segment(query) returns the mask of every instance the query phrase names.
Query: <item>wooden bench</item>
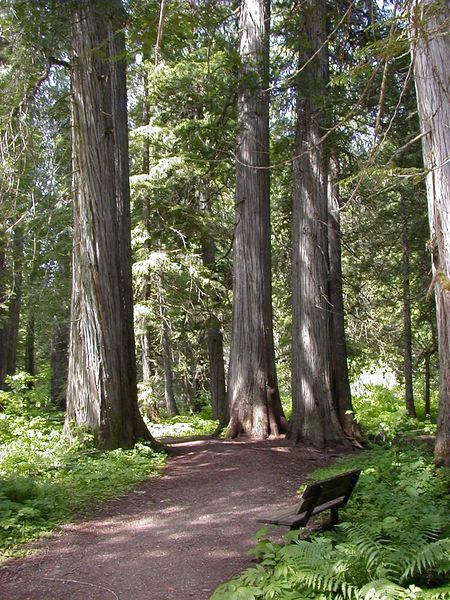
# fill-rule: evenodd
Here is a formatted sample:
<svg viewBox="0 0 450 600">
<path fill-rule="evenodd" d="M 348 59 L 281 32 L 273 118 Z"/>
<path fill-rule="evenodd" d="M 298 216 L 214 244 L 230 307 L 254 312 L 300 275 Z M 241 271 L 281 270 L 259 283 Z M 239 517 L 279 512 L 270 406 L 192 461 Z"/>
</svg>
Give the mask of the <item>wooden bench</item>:
<svg viewBox="0 0 450 600">
<path fill-rule="evenodd" d="M 311 517 L 327 510 L 331 511 L 330 525 L 333 526 L 338 523 L 338 510 L 346 505 L 358 480 L 361 470 L 357 469 L 313 483 L 308 485 L 302 495 L 299 503 L 290 509 L 286 509 L 281 512 L 268 517 L 259 518 L 258 522 L 289 527 L 291 529 L 297 529 L 305 526 Z"/>
</svg>

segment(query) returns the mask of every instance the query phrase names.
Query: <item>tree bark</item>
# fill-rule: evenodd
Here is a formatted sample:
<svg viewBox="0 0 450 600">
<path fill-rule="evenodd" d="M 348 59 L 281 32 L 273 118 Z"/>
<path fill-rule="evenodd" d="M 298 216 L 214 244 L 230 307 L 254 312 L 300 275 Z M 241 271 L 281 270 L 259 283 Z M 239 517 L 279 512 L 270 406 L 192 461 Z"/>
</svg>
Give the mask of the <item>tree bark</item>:
<svg viewBox="0 0 450 600">
<path fill-rule="evenodd" d="M 13 266 L 12 293 L 9 310 L 9 332 L 8 355 L 7 368 L 9 374 L 13 374 L 17 368 L 17 353 L 19 337 L 20 319 L 20 315 L 22 306 L 23 258 L 24 245 L 23 234 L 20 230 L 15 230 L 13 237 Z"/>
<path fill-rule="evenodd" d="M 405 394 L 405 403 L 408 414 L 412 417 L 416 417 L 416 412 L 414 403 L 413 380 L 412 343 L 411 310 L 410 281 L 410 256 L 409 241 L 407 200 L 405 196 L 405 192 L 401 191 L 400 196 L 402 219 L 402 245 L 403 249 L 402 258 L 402 276 L 403 298 L 403 312 L 404 334 L 403 346 L 404 362 Z"/>
<path fill-rule="evenodd" d="M 15 373 L 17 366 L 17 353 L 20 323 L 20 315 L 22 303 L 22 285 L 23 235 L 21 231 L 17 230 L 13 234 L 9 257 L 7 256 L 6 235 L 1 236 L 0 241 L 0 305 L 4 305 L 0 315 L 0 389 L 4 389 L 6 377 Z"/>
<path fill-rule="evenodd" d="M 212 414 L 212 418 L 219 420 L 219 426 L 223 428 L 227 425 L 229 419 L 228 406 L 226 400 L 226 387 L 224 357 L 223 342 L 223 338 L 221 324 L 218 318 L 215 314 L 211 313 L 206 323 L 210 386 Z M 202 252 L 202 261 L 204 266 L 213 271 L 216 260 L 216 250 L 214 241 L 208 233 L 204 233 L 201 240 Z M 210 212 L 209 202 L 205 193 L 201 191 L 199 199 L 199 207 L 201 211 Z"/>
<path fill-rule="evenodd" d="M 68 321 L 65 320 L 60 322 L 54 321 L 53 326 L 51 345 L 51 399 L 54 405 L 60 410 L 66 410 L 67 381 L 68 379 L 68 360 L 69 338 L 70 330 Z"/>
<path fill-rule="evenodd" d="M 242 0 L 240 20 L 240 52 L 242 64 L 238 100 L 238 134 L 236 160 L 236 226 L 233 249 L 233 296 L 232 327 L 228 387 L 228 401 L 230 409 L 230 420 L 226 434 L 232 438 L 242 434 L 259 439 L 278 434 L 284 429 L 284 418 L 279 395 L 275 366 L 272 307 L 269 180 L 269 100 L 268 96 L 269 76 L 268 64 L 269 48 L 269 0 Z"/>
<path fill-rule="evenodd" d="M 142 378 L 144 383 L 149 382 L 154 374 L 154 358 L 152 350 L 153 346 L 150 326 L 146 324 L 140 340 L 141 348 Z M 144 63 L 144 72 L 143 79 L 144 95 L 142 115 L 142 121 L 143 125 L 148 125 L 150 120 L 149 91 L 149 81 L 147 69 Z M 150 254 L 152 250 L 150 239 L 151 232 L 150 211 L 150 200 L 146 194 L 142 200 L 142 213 L 144 225 L 148 236 L 146 244 L 147 252 Z M 147 135 L 144 141 L 144 146 L 142 156 L 142 172 L 148 176 L 150 169 L 150 144 Z M 151 299 L 151 289 L 150 276 L 146 273 L 143 288 L 143 299 L 146 305 L 150 303 Z M 156 402 L 151 409 L 156 417 L 157 411 Z"/>
<path fill-rule="evenodd" d="M 328 200 L 327 188 L 328 172 L 328 160 L 324 146 L 320 141 L 326 122 L 326 112 L 324 104 L 328 74 L 326 35 L 326 1 L 307 0 L 298 4 L 302 19 L 303 27 L 300 36 L 300 70 L 297 83 L 297 128 L 293 178 L 293 216 L 292 305 L 293 309 L 292 342 L 292 379 L 293 411 L 289 435 L 294 443 L 301 441 L 321 448 L 330 442 L 344 441 L 345 437 L 336 412 L 332 393 L 330 336 L 332 331 L 332 307 L 329 297 Z"/>
<path fill-rule="evenodd" d="M 440 465 L 450 466 L 450 202 L 450 137 L 449 133 L 450 113 L 450 83 L 448 75 L 448 66 L 450 62 L 450 36 L 449 32 L 450 8 L 447 0 L 422 0 L 414 3 L 412 14 L 413 31 L 411 40 L 416 90 L 422 138 L 424 164 L 427 171 L 426 181 L 432 253 L 432 265 L 437 311 L 438 339 L 440 374 L 440 388 L 439 405 L 435 451 L 435 462 Z"/>
<path fill-rule="evenodd" d="M 0 228 L 0 389 L 4 388 L 6 376 L 7 376 L 7 354 L 8 334 L 7 330 L 8 324 L 8 312 L 7 308 L 8 304 L 9 289 L 8 282 L 8 274 L 6 258 L 6 235 Z"/>
<path fill-rule="evenodd" d="M 354 417 L 348 367 L 345 327 L 343 292 L 343 281 L 341 257 L 340 203 L 338 181 L 338 169 L 337 160 L 331 158 L 328 177 L 328 240 L 329 262 L 329 299 L 332 311 L 331 342 L 331 368 L 332 394 L 337 412 L 338 419 L 347 438 L 356 442 L 362 441 L 363 437 L 359 427 Z"/>
<path fill-rule="evenodd" d="M 25 348 L 25 371 L 33 376 L 36 375 L 35 354 L 35 322 L 34 307 L 30 306 L 29 309 L 32 312 L 28 316 L 26 331 Z"/>
<path fill-rule="evenodd" d="M 175 416 L 179 414 L 175 399 L 174 388 L 173 362 L 170 338 L 170 331 L 163 311 L 161 308 L 162 345 L 163 372 L 164 376 L 164 393 L 166 410 L 169 417 Z"/>
<path fill-rule="evenodd" d="M 431 367 L 430 363 L 431 357 L 431 352 L 426 352 L 424 356 L 424 410 L 425 418 L 430 419 L 431 409 Z"/>
<path fill-rule="evenodd" d="M 71 83 L 72 87 L 74 227 L 73 276 L 66 424 L 66 430 L 70 436 L 71 424 L 86 426 L 95 434 L 97 445 L 101 448 L 132 447 L 139 438 L 153 440 L 139 412 L 137 402 L 136 371 L 133 323 L 127 122 L 123 24 L 123 10 L 120 0 L 113 0 L 104 3 L 91 0 L 79 0 L 75 5 L 73 19 Z"/>
<path fill-rule="evenodd" d="M 209 361 L 210 383 L 212 410 L 212 418 L 218 420 L 221 427 L 226 426 L 229 418 L 226 401 L 225 369 L 224 364 L 223 338 L 220 321 L 215 315 L 211 315 L 208 321 L 207 328 L 207 340 Z"/>
</svg>

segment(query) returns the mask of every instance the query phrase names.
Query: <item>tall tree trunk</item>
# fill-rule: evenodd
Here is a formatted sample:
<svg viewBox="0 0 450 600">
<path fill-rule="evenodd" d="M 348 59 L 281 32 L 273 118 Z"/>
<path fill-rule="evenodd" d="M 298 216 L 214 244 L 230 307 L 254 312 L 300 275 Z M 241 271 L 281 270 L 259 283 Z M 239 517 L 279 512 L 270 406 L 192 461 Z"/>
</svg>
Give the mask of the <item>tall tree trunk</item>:
<svg viewBox="0 0 450 600">
<path fill-rule="evenodd" d="M 25 348 L 25 371 L 33 376 L 36 374 L 35 357 L 35 322 L 34 307 L 30 305 L 29 309 L 30 313 L 28 316 L 26 331 Z"/>
<path fill-rule="evenodd" d="M 425 352 L 424 357 L 424 380 L 425 384 L 424 395 L 424 408 L 425 418 L 430 419 L 431 409 L 431 393 L 430 389 L 431 385 L 431 364 L 430 366 L 431 352 Z"/>
<path fill-rule="evenodd" d="M 144 383 L 149 382 L 154 373 L 154 365 L 152 351 L 153 346 L 150 327 L 146 324 L 140 340 L 141 350 L 142 378 Z M 149 95 L 149 81 L 147 69 L 144 61 L 144 73 L 143 77 L 144 95 L 142 118 L 143 125 L 149 125 L 150 116 Z M 151 230 L 150 213 L 150 200 L 146 194 L 142 201 L 142 210 L 145 229 L 148 235 L 146 246 L 147 251 L 150 255 L 152 249 L 150 241 Z M 145 136 L 142 158 L 142 172 L 147 176 L 150 171 L 150 145 L 148 136 Z M 144 275 L 145 279 L 143 290 L 143 299 L 146 304 L 151 302 L 151 288 L 149 275 Z M 156 414 L 156 405 L 152 409 Z M 147 58 L 145 54 L 143 59 Z"/>
<path fill-rule="evenodd" d="M 120 0 L 111 0 L 106 3 L 89 0 L 80 0 L 75 5 L 73 19 L 71 81 L 72 91 L 74 220 L 73 276 L 66 424 L 66 429 L 70 436 L 71 423 L 86 426 L 94 432 L 98 446 L 102 448 L 132 447 L 139 438 L 153 440 L 138 410 L 136 379 L 131 268 L 131 246 L 129 201 L 127 125 L 123 22 L 123 9 Z"/>
<path fill-rule="evenodd" d="M 12 280 L 12 294 L 10 300 L 9 311 L 8 340 L 8 347 L 7 370 L 8 374 L 13 374 L 17 368 L 17 352 L 19 336 L 20 320 L 20 316 L 22 304 L 22 287 L 23 275 L 22 270 L 24 242 L 23 241 L 23 233 L 19 230 L 15 230 L 13 237 L 13 257 Z"/>
<path fill-rule="evenodd" d="M 60 322 L 56 321 L 53 324 L 51 346 L 51 399 L 54 405 L 60 410 L 66 410 L 67 381 L 68 379 L 68 360 L 69 338 L 70 331 L 69 322 L 65 320 Z"/>
<path fill-rule="evenodd" d="M 168 416 L 171 417 L 178 415 L 179 413 L 175 399 L 174 386 L 173 361 L 170 334 L 170 330 L 166 315 L 163 288 L 163 281 L 162 274 L 160 274 L 158 284 L 159 315 L 161 330 L 161 342 L 163 369 L 164 385 L 164 391 L 165 405 Z"/>
<path fill-rule="evenodd" d="M 150 328 L 145 324 L 145 329 L 141 336 L 140 342 L 141 346 L 142 379 L 143 382 L 145 383 L 149 382 L 154 374 L 154 370 L 152 360 L 152 352 L 151 337 Z"/>
<path fill-rule="evenodd" d="M 339 421 L 347 438 L 357 442 L 362 441 L 362 434 L 354 417 L 348 368 L 345 328 L 343 293 L 343 281 L 341 257 L 340 203 L 338 181 L 338 167 L 337 162 L 333 157 L 330 161 L 330 167 L 328 177 L 328 240 L 329 262 L 329 298 L 332 312 L 331 343 L 331 367 L 332 393 Z"/>
<path fill-rule="evenodd" d="M 307 0 L 297 4 L 303 25 L 300 35 L 300 69 L 297 92 L 297 128 L 293 178 L 293 220 L 292 303 L 293 307 L 292 344 L 292 379 L 293 411 L 289 435 L 294 442 L 300 441 L 323 447 L 329 442 L 344 441 L 344 434 L 335 409 L 332 389 L 330 336 L 332 331 L 331 308 L 328 292 L 329 280 L 328 227 L 328 198 L 327 189 L 328 161 L 324 146 L 319 141 L 324 132 L 326 113 L 324 103 L 328 73 L 326 34 L 326 1 Z"/>
<path fill-rule="evenodd" d="M 210 389 L 211 397 L 212 415 L 213 419 L 218 419 L 220 427 L 225 427 L 229 421 L 228 406 L 226 400 L 225 368 L 224 363 L 223 338 L 221 324 L 218 318 L 215 314 L 211 313 L 206 323 L 207 333 L 207 343 L 209 363 Z M 216 260 L 216 250 L 214 241 L 208 233 L 204 233 L 201 240 L 203 265 L 213 271 Z M 201 190 L 199 201 L 199 207 L 201 211 L 210 212 L 209 202 L 205 193 Z"/>
<path fill-rule="evenodd" d="M 179 414 L 175 399 L 174 388 L 173 362 L 170 338 L 170 332 L 166 321 L 163 318 L 162 323 L 162 344 L 163 366 L 164 380 L 165 402 L 166 410 L 169 417 L 175 416 Z"/>
<path fill-rule="evenodd" d="M 213 419 L 218 419 L 220 427 L 225 427 L 229 418 L 226 400 L 225 372 L 224 363 L 223 338 L 220 321 L 215 315 L 211 315 L 208 320 L 207 329 L 207 339 L 209 362 L 210 382 L 210 386 L 212 406 L 212 415 Z"/>
<path fill-rule="evenodd" d="M 14 231 L 9 257 L 7 250 L 6 234 L 0 235 L 0 389 L 4 389 L 6 376 L 14 374 L 17 368 L 17 351 L 19 336 L 20 316 L 22 300 L 22 273 L 23 251 L 23 236 L 20 230 Z"/>
<path fill-rule="evenodd" d="M 230 408 L 230 422 L 226 433 L 230 438 L 244 433 L 255 438 L 263 439 L 270 435 L 278 435 L 283 428 L 283 416 L 275 368 L 271 290 L 271 258 L 269 180 L 269 100 L 268 96 L 269 76 L 269 0 L 242 0 L 240 20 L 240 52 L 242 63 L 240 86 L 238 98 L 238 134 L 236 160 L 236 227 L 233 250 L 233 306 L 228 388 L 228 400 Z"/>
<path fill-rule="evenodd" d="M 432 262 L 437 313 L 440 378 L 440 392 L 435 453 L 435 463 L 450 466 L 450 202 L 450 137 L 449 133 L 450 113 L 450 83 L 448 75 L 448 67 L 450 63 L 450 36 L 449 32 L 450 8 L 447 0 L 422 0 L 414 3 L 412 15 L 413 25 L 412 49 L 417 99 L 421 129 L 424 164 L 427 171 L 426 183 L 431 236 Z"/>
<path fill-rule="evenodd" d="M 9 281 L 6 257 L 6 235 L 2 229 L 0 229 L 0 389 L 4 388 L 6 376 L 7 376 L 7 355 L 8 333 L 8 311 Z"/>
<path fill-rule="evenodd" d="M 405 403 L 408 414 L 412 417 L 416 417 L 416 412 L 414 403 L 413 380 L 412 343 L 411 310 L 410 283 L 410 259 L 409 240 L 407 199 L 403 190 L 400 193 L 402 221 L 402 245 L 403 249 L 402 260 L 403 311 L 404 335 L 403 343 L 405 390 Z"/>
</svg>

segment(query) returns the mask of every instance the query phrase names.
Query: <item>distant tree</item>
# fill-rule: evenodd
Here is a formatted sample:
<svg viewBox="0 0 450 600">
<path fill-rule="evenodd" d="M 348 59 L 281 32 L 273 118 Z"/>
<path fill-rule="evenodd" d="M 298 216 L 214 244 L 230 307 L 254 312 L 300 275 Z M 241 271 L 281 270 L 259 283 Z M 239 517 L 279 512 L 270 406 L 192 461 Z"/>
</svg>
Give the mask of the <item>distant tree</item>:
<svg viewBox="0 0 450 600">
<path fill-rule="evenodd" d="M 213 419 L 218 419 L 220 426 L 225 427 L 229 420 L 228 407 L 226 401 L 226 390 L 223 339 L 220 321 L 216 315 L 213 313 L 208 316 L 206 327 L 207 346 L 209 361 L 209 372 L 212 414 Z M 204 267 L 208 269 L 213 273 L 216 261 L 216 246 L 214 240 L 210 232 L 205 231 L 201 239 L 202 255 L 202 260 Z M 199 194 L 199 210 L 207 214 L 210 213 L 209 199 L 203 189 Z"/>
<path fill-rule="evenodd" d="M 53 403 L 59 410 L 66 411 L 66 405 L 67 384 L 68 376 L 68 353 L 70 329 L 68 321 L 59 321 L 55 319 L 52 328 L 52 334 L 50 356 L 51 375 L 50 390 L 50 396 Z"/>
<path fill-rule="evenodd" d="M 98 446 L 102 448 L 132 447 L 139 438 L 152 439 L 138 410 L 133 322 L 129 199 L 127 122 L 123 24 L 124 14 L 120 0 L 106 1 L 82 0 L 75 3 L 73 17 L 71 85 L 72 90 L 74 227 L 73 278 L 66 427 L 69 432 L 72 423 L 90 428 L 95 435 Z"/>
<path fill-rule="evenodd" d="M 450 466 L 450 202 L 450 134 L 449 130 L 450 116 L 450 81 L 449 76 L 450 54 L 450 6 L 446 0 L 422 0 L 413 2 L 412 13 L 412 28 L 411 41 L 417 99 L 422 135 L 422 144 L 424 164 L 427 173 L 426 180 L 431 241 L 432 265 L 436 299 L 440 373 L 440 393 L 435 454 L 435 459 L 438 464 Z"/>
<path fill-rule="evenodd" d="M 230 410 L 229 436 L 234 437 L 243 433 L 256 438 L 265 438 L 270 435 L 278 435 L 283 428 L 283 414 L 279 394 L 275 366 L 272 318 L 272 306 L 269 186 L 269 16 L 269 2 L 265 0 L 242 0 L 240 22 L 240 50 L 242 65 L 238 102 L 238 136 L 236 158 L 236 225 L 233 250 L 233 312 L 228 384 L 228 399 Z"/>
<path fill-rule="evenodd" d="M 20 229 L 16 229 L 10 240 L 10 248 L 8 253 L 6 246 L 7 235 L 0 231 L 0 389 L 4 388 L 6 375 L 13 375 L 17 367 L 17 353 L 19 337 L 20 315 L 22 300 L 22 288 L 23 236 Z"/>
<path fill-rule="evenodd" d="M 343 293 L 343 285 L 340 214 L 341 204 L 338 181 L 338 167 L 336 158 L 331 157 L 329 163 L 327 192 L 328 208 L 328 225 L 327 230 L 329 270 L 329 282 L 328 289 L 331 314 L 330 359 L 331 390 L 335 409 L 341 426 L 346 437 L 354 442 L 361 441 L 362 435 L 354 416 L 349 376 L 347 347 L 345 325 L 345 311 Z"/>
<path fill-rule="evenodd" d="M 412 417 L 417 417 L 414 402 L 413 377 L 413 360 L 412 337 L 411 308 L 410 262 L 409 222 L 408 208 L 406 194 L 406 190 L 400 190 L 400 199 L 402 226 L 402 271 L 403 305 L 404 340 L 403 349 L 403 368 L 405 383 L 405 403 L 408 414 Z"/>
<path fill-rule="evenodd" d="M 234 142 L 237 59 L 234 34 L 227 25 L 236 20 L 227 3 L 182 1 L 166 3 L 142 1 L 133 3 L 129 34 L 132 46 L 142 58 L 130 70 L 133 99 L 139 99 L 130 109 L 130 120 L 136 126 L 131 133 L 131 176 L 135 297 L 136 305 L 137 344 L 141 351 L 142 377 L 140 400 L 145 407 L 165 406 L 168 379 L 167 340 L 172 358 L 172 387 L 179 410 L 197 411 L 209 395 L 215 415 L 220 416 L 214 406 L 221 406 L 223 426 L 227 424 L 224 402 L 225 384 L 222 331 L 227 327 L 231 303 L 228 298 L 230 283 L 228 262 L 233 220 L 233 171 L 231 151 Z M 159 23 L 159 37 L 153 24 Z"/>
</svg>

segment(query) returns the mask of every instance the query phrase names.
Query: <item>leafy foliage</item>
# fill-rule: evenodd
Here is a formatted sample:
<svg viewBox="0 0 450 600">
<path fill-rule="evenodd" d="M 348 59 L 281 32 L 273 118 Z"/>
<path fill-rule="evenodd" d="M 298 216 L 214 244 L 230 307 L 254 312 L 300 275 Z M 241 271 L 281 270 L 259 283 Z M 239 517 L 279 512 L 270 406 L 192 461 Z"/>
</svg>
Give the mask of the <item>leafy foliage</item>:
<svg viewBox="0 0 450 600">
<path fill-rule="evenodd" d="M 362 394 L 353 398 L 353 403 L 356 418 L 366 435 L 379 441 L 390 442 L 395 438 L 416 433 L 434 433 L 436 428 L 430 421 L 411 418 L 407 413 L 404 401 L 400 396 L 400 390 L 388 388 L 382 385 L 368 385 Z M 434 415 L 437 407 L 434 402 L 433 409 Z"/>
<path fill-rule="evenodd" d="M 362 474 L 340 525 L 336 531 L 311 535 L 310 540 L 296 532 L 286 535 L 291 544 L 281 545 L 264 538 L 267 527 L 257 533 L 258 542 L 253 552 L 260 560 L 256 567 L 248 569 L 235 579 L 219 587 L 213 595 L 212 600 L 256 599 L 377 600 L 444 598 L 449 589 L 422 590 L 447 580 L 450 573 L 450 527 L 448 521 L 450 506 L 448 495 L 449 478 L 444 471 L 435 471 L 430 459 L 419 447 L 385 449 L 375 448 L 354 459 L 344 459 L 331 468 L 321 469 L 314 473 L 313 480 L 350 469 L 358 465 L 362 468 Z"/>
<path fill-rule="evenodd" d="M 76 514 L 91 510 L 98 502 L 120 494 L 146 478 L 158 474 L 164 464 L 164 454 L 156 452 L 145 444 L 139 444 L 132 450 L 118 450 L 102 453 L 95 450 L 89 437 L 80 432 L 78 443 L 70 447 L 66 444 L 63 433 L 63 416 L 47 406 L 44 410 L 38 405 L 44 398 L 41 392 L 30 389 L 26 392 L 19 390 L 24 381 L 29 381 L 29 376 L 16 376 L 8 381 L 14 390 L 0 393 L 0 400 L 4 410 L 0 414 L 0 547 L 5 556 L 17 551 L 17 545 L 34 539 L 48 532 L 58 524 L 67 521 Z"/>
<path fill-rule="evenodd" d="M 153 436 L 157 438 L 168 437 L 175 437 L 195 435 L 211 435 L 218 429 L 218 421 L 197 414 L 193 415 L 180 415 L 170 418 L 161 420 L 157 423 L 147 423 Z"/>
</svg>

